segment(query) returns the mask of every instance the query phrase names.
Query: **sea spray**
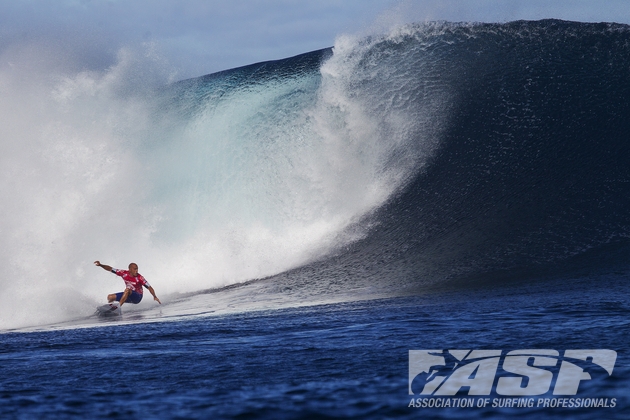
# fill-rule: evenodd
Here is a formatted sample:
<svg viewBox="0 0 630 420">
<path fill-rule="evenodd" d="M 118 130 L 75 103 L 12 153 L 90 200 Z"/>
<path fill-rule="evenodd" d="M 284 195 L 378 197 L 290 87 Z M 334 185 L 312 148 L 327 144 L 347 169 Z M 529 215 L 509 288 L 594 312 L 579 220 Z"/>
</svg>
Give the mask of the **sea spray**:
<svg viewBox="0 0 630 420">
<path fill-rule="evenodd" d="M 95 305 L 122 286 L 116 279 L 93 269 L 91 262 L 97 259 L 122 269 L 133 260 L 162 297 L 171 293 L 192 292 L 268 276 L 306 264 L 367 235 L 359 221 L 403 185 L 439 142 L 430 134 L 425 146 L 416 137 L 432 118 L 418 112 L 418 108 L 430 111 L 434 103 L 426 93 L 419 108 L 411 99 L 400 102 L 400 78 L 412 82 L 416 75 L 403 68 L 397 78 L 384 77 L 380 72 L 361 71 L 361 56 L 369 56 L 371 49 L 355 39 L 356 50 L 345 40 L 337 51 L 323 50 L 288 59 L 254 65 L 171 85 L 166 70 L 160 87 L 152 65 L 162 66 L 149 53 L 123 49 L 107 72 L 77 71 L 75 66 L 57 66 L 55 58 L 24 56 L 9 60 L 2 70 L 4 119 L 2 210 L 3 245 L 0 260 L 6 271 L 1 284 L 12 299 L 2 312 L 3 328 L 51 322 L 89 314 Z M 385 74 L 398 74 L 394 67 Z"/>
</svg>

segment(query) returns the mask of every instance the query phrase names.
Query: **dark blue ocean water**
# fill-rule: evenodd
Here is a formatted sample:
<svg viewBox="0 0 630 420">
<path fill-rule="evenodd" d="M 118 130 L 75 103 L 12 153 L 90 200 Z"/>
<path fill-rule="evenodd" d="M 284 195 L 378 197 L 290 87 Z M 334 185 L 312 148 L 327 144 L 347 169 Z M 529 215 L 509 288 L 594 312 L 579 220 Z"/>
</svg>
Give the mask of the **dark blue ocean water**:
<svg viewBox="0 0 630 420">
<path fill-rule="evenodd" d="M 145 323 L 52 331 L 3 334 L 0 338 L 0 408 L 3 418 L 414 418 L 506 418 L 627 418 L 630 414 L 630 398 L 626 392 L 630 384 L 630 343 L 627 333 L 630 302 L 628 287 L 613 276 L 601 279 L 569 279 L 524 287 L 511 285 L 498 290 L 479 286 L 462 295 L 446 290 L 425 295 L 238 314 L 168 322 Z M 619 354 L 612 376 L 594 374 L 591 381 L 582 381 L 576 398 L 616 398 L 616 408 L 579 409 L 561 408 L 445 408 L 435 409 L 407 407 L 413 397 L 407 393 L 408 350 L 433 349 L 615 349 Z M 587 285 L 593 280 L 600 282 L 598 288 Z"/>
</svg>

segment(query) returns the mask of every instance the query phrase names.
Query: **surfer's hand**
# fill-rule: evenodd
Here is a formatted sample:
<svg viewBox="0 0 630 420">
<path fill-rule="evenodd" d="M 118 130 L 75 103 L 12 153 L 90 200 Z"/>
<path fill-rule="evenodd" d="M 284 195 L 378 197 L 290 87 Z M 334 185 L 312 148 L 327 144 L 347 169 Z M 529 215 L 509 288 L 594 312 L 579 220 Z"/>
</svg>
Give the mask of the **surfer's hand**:
<svg viewBox="0 0 630 420">
<path fill-rule="evenodd" d="M 98 260 L 93 263 L 97 266 L 101 266 L 100 260 L 99 262 Z"/>
<path fill-rule="evenodd" d="M 160 305 L 161 303 L 160 299 L 156 296 L 154 296 L 154 300 L 158 302 Z"/>
</svg>

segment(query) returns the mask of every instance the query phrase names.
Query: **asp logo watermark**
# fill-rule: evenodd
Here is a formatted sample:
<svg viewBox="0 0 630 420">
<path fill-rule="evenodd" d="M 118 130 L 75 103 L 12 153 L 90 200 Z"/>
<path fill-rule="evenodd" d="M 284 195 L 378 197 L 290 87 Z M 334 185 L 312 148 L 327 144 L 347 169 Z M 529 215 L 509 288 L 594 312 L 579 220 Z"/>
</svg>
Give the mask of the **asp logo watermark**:
<svg viewBox="0 0 630 420">
<path fill-rule="evenodd" d="M 583 382 L 612 375 L 617 356 L 616 351 L 604 349 L 565 350 L 561 356 L 559 350 L 547 349 L 526 349 L 509 351 L 505 353 L 501 350 L 409 350 L 409 395 L 436 396 L 453 396 L 458 395 L 487 396 L 493 393 L 502 396 L 518 397 L 539 396 L 551 392 L 555 396 L 574 396 Z"/>
</svg>

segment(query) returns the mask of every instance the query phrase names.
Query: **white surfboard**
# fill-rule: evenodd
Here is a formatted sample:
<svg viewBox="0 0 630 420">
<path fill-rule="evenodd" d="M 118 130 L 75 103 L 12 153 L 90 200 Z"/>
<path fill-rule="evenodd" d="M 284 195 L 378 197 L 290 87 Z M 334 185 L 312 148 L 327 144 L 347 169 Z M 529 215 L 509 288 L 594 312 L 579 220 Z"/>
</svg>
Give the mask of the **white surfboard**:
<svg viewBox="0 0 630 420">
<path fill-rule="evenodd" d="M 118 303 L 112 304 L 114 303 L 110 304 L 107 304 L 97 307 L 96 314 L 100 317 L 105 317 L 120 316 L 122 313 L 120 307 Z"/>
</svg>

